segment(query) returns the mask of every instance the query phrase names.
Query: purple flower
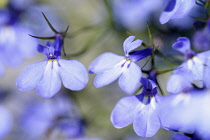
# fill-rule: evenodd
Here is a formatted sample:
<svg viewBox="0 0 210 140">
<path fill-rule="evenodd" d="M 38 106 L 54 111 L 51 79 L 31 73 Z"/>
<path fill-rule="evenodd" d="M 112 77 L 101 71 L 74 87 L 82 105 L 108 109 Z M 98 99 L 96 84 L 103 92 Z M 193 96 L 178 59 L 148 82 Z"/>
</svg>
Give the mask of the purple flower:
<svg viewBox="0 0 210 140">
<path fill-rule="evenodd" d="M 61 78 L 65 87 L 71 90 L 79 90 L 83 89 L 86 85 L 88 81 L 88 75 L 84 66 L 84 65 L 79 62 L 75 60 L 66 60 L 60 59 L 62 42 L 60 36 L 57 36 L 53 45 L 49 42 L 46 43 L 46 46 L 39 45 L 37 50 L 41 53 L 45 54 L 47 56 L 46 60 L 37 63 L 31 64 L 24 69 L 21 73 L 17 79 L 16 83 L 19 90 L 25 91 L 26 90 L 30 90 L 36 88 L 37 93 L 41 96 L 45 98 L 49 98 L 53 96 L 60 90 L 61 86 Z"/>
<path fill-rule="evenodd" d="M 141 82 L 143 86 L 143 90 L 142 93 L 138 95 L 125 97 L 120 100 L 115 107 L 112 112 L 111 117 L 111 121 L 115 128 L 122 128 L 132 123 L 133 123 L 133 128 L 137 135 L 144 137 L 152 137 L 159 129 L 161 125 L 161 124 L 157 108 L 160 100 L 161 100 L 161 96 L 157 94 L 157 86 L 153 81 L 143 78 L 142 77 Z"/>
<path fill-rule="evenodd" d="M 178 38 L 176 43 L 173 44 L 173 49 L 177 50 L 184 54 L 186 59 L 186 61 L 181 64 L 173 73 L 171 77 L 169 79 L 167 83 L 167 91 L 171 93 L 177 93 L 181 91 L 187 87 L 191 86 L 191 85 L 194 81 L 203 82 L 203 79 L 208 75 L 206 73 L 204 77 L 204 71 L 208 70 L 210 69 L 206 69 L 206 63 L 210 54 L 210 51 L 202 52 L 204 53 L 199 53 L 197 54 L 190 49 L 190 42 L 188 38 L 184 37 L 179 37 L 181 38 Z M 204 83 L 208 84 L 210 82 L 204 82 Z"/>
<path fill-rule="evenodd" d="M 133 41 L 135 37 L 136 36 L 130 36 L 125 40 L 123 45 L 124 49 L 125 56 L 119 56 L 110 52 L 105 53 L 99 56 L 91 63 L 89 68 L 89 72 L 92 73 L 99 74 L 95 77 L 94 82 L 95 88 L 99 88 L 109 84 L 116 80 L 119 76 L 119 80 L 118 83 L 121 89 L 128 94 L 132 94 L 133 93 L 137 90 L 140 85 L 140 81 L 142 74 L 141 69 L 134 62 L 138 61 L 150 55 L 153 49 L 149 48 L 142 50 L 130 52 L 140 46 L 142 42 L 141 40 L 137 40 Z"/>
<path fill-rule="evenodd" d="M 160 20 L 160 23 L 163 24 L 167 23 L 170 19 L 179 18 L 181 18 L 189 12 L 194 5 L 195 4 L 195 0 L 170 0 L 164 11 L 162 13 L 159 20 Z"/>
</svg>

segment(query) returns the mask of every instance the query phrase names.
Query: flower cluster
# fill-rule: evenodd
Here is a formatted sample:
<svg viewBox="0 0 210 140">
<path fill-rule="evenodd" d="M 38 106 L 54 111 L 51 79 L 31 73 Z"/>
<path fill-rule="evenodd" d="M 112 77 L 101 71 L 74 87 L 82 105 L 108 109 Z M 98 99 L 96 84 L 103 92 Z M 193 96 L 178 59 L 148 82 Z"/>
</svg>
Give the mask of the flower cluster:
<svg viewBox="0 0 210 140">
<path fill-rule="evenodd" d="M 94 39 L 88 42 L 92 45 L 103 37 L 104 33 L 112 30 L 125 41 L 120 41 L 124 55 L 120 55 L 110 52 L 103 53 L 94 59 L 89 65 L 88 72 L 85 66 L 79 61 L 70 59 L 72 55 L 66 55 L 64 45 L 64 39 L 68 37 L 74 38 L 81 30 L 70 35 L 67 34 L 69 26 L 64 32 L 57 32 L 43 12 L 44 18 L 54 35 L 50 37 L 39 37 L 30 35 L 31 31 L 22 27 L 20 23 L 22 14 L 26 12 L 24 8 L 28 3 L 16 4 L 9 1 L 5 8 L 0 10 L 0 77 L 4 72 L 4 64 L 8 64 L 14 66 L 20 64 L 24 58 L 32 56 L 36 51 L 46 57 L 40 62 L 32 63 L 25 67 L 16 79 L 16 87 L 21 91 L 27 91 L 35 89 L 39 96 L 33 95 L 31 101 L 26 97 L 20 100 L 27 100 L 29 106 L 24 106 L 21 101 L 20 106 L 12 107 L 19 116 L 20 120 L 18 125 L 23 126 L 20 130 L 31 139 L 58 139 L 61 137 L 65 139 L 87 139 L 85 133 L 85 118 L 79 113 L 78 109 L 71 98 L 75 101 L 81 102 L 83 100 L 77 100 L 78 96 L 72 94 L 67 96 L 55 94 L 61 91 L 62 85 L 67 89 L 66 92 L 78 91 L 82 90 L 87 86 L 89 79 L 89 74 L 96 74 L 92 86 L 94 85 L 97 89 L 106 86 L 108 87 L 116 81 L 118 81 L 119 89 L 126 97 L 121 98 L 116 104 L 111 113 L 110 118 L 112 125 L 116 128 L 120 129 L 132 124 L 134 132 L 141 137 L 153 137 L 161 129 L 177 132 L 179 134 L 173 135 L 174 139 L 210 139 L 210 112 L 208 108 L 210 104 L 210 96 L 209 92 L 210 84 L 210 35 L 210 1 L 196 0 L 169 0 L 164 10 L 158 17 L 161 24 L 157 24 L 156 16 L 166 0 L 149 0 L 145 1 L 141 0 L 117 0 L 113 2 L 107 0 L 103 0 L 105 7 L 109 10 L 107 21 L 103 25 L 99 25 L 94 29 L 99 32 Z M 180 18 L 181 20 L 185 16 L 190 17 L 189 13 L 197 5 L 203 6 L 206 11 L 205 17 L 194 17 L 200 21 L 194 24 L 195 28 L 199 23 L 199 29 L 191 39 L 192 32 L 188 26 L 187 29 L 180 29 L 169 26 L 166 23 L 173 19 Z M 3 104 L 3 98 L 0 98 L 0 138 L 4 138 L 9 132 L 14 118 Z M 141 35 L 145 33 L 138 32 L 147 26 L 149 42 L 138 39 L 134 35 Z M 45 45 L 38 44 L 30 37 L 46 40 Z M 79 51 L 78 56 L 86 52 L 90 47 L 87 45 L 83 50 Z M 83 111 L 92 113 L 92 105 L 90 111 L 85 110 L 89 107 L 84 106 Z M 153 27 L 161 27 L 152 34 Z M 15 109 L 24 107 L 22 111 Z M 88 26 L 85 30 L 93 29 Z M 164 73 L 167 78 L 160 76 Z M 144 22 L 151 20 L 151 24 Z M 37 45 L 36 50 L 34 49 L 33 45 Z M 90 102 L 86 97 L 84 101 Z M 44 98 L 51 98 L 49 101 Z M 85 93 L 90 91 L 85 89 Z M 87 123 L 92 122 L 87 119 Z M 155 16 L 152 18 L 148 15 Z"/>
</svg>

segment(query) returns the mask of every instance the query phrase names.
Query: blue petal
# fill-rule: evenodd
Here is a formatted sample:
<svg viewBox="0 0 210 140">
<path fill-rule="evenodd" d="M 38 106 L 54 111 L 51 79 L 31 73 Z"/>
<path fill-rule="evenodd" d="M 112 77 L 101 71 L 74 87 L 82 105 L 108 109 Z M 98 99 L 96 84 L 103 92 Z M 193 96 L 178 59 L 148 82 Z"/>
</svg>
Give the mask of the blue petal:
<svg viewBox="0 0 210 140">
<path fill-rule="evenodd" d="M 88 74 L 86 69 L 83 64 L 75 60 L 64 60 L 60 59 L 59 61 L 60 67 L 59 72 L 62 80 L 65 87 L 72 90 L 80 90 L 84 88 L 88 82 Z"/>
<path fill-rule="evenodd" d="M 176 0 L 170 0 L 168 3 L 168 4 L 164 11 L 169 12 L 173 10 L 176 4 Z"/>
<path fill-rule="evenodd" d="M 95 87 L 98 88 L 102 87 L 111 83 L 117 79 L 122 73 L 123 71 L 123 66 L 122 68 L 119 64 L 119 66 L 113 68 L 105 71 L 101 73 L 100 73 L 95 77 L 94 82 Z"/>
<path fill-rule="evenodd" d="M 114 126 L 114 127 L 118 128 L 122 128 L 132 123 L 136 117 L 140 110 L 139 109 L 141 108 L 142 104 L 138 99 L 136 96 L 128 96 L 130 97 L 125 97 L 120 100 L 116 105 L 113 110 L 110 117 L 111 121 Z"/>
<path fill-rule="evenodd" d="M 47 57 L 49 54 L 48 48 L 40 44 L 38 44 L 37 49 L 38 52 L 46 55 Z"/>
<path fill-rule="evenodd" d="M 192 59 L 192 60 L 194 63 L 192 69 L 192 76 L 194 80 L 203 80 L 204 66 L 204 62 L 196 56 L 195 55 Z"/>
<path fill-rule="evenodd" d="M 210 51 L 206 51 L 201 53 L 196 54 L 196 57 L 205 64 L 207 64 L 209 60 L 210 55 Z"/>
<path fill-rule="evenodd" d="M 184 63 L 180 66 L 181 67 L 174 71 L 174 72 L 169 79 L 167 83 L 167 91 L 171 93 L 178 93 L 184 89 L 184 88 L 189 87 L 190 87 L 193 80 L 192 81 L 192 76 L 188 69 L 186 69 L 186 63 Z"/>
<path fill-rule="evenodd" d="M 180 18 L 186 15 L 191 9 L 194 5 L 195 4 L 195 0 L 176 0 L 176 4 L 174 1 L 170 1 L 165 11 L 163 11 L 160 17 L 160 19 L 159 19 L 161 24 L 163 24 L 167 23 L 170 19 L 179 18 Z M 175 3 L 175 7 L 174 5 Z"/>
<path fill-rule="evenodd" d="M 191 52 L 190 45 L 191 47 L 190 43 L 190 40 L 186 37 L 180 37 L 176 40 L 178 41 L 172 45 L 172 48 L 184 54 L 188 53 L 186 52 Z"/>
<path fill-rule="evenodd" d="M 160 127 L 160 122 L 157 112 L 152 104 L 152 102 L 155 102 L 154 96 L 153 99 L 150 104 L 146 105 L 141 111 L 138 115 L 138 117 L 134 120 L 133 124 L 134 130 L 136 133 L 138 135 L 142 137 L 151 137 L 156 134 L 157 130 L 158 131 Z"/>
<path fill-rule="evenodd" d="M 37 93 L 41 96 L 45 98 L 51 98 L 53 96 L 60 90 L 61 86 L 61 81 L 59 75 L 59 68 L 57 60 L 53 60 L 52 62 L 50 59 L 50 62 L 49 60 L 45 69 L 44 75 L 42 79 L 38 85 L 37 88 Z"/>
<path fill-rule="evenodd" d="M 140 84 L 140 82 L 142 74 L 140 67 L 136 65 L 136 64 L 132 62 L 133 63 L 131 63 L 129 68 L 126 68 L 125 72 L 124 70 L 123 72 L 119 79 L 118 83 L 121 89 L 128 94 L 132 94 L 139 88 Z"/>
<path fill-rule="evenodd" d="M 28 90 L 32 90 L 30 89 L 36 88 L 37 84 L 38 85 L 42 78 L 44 73 L 47 62 L 48 61 L 43 61 L 41 62 L 40 62 L 28 65 L 25 69 L 21 72 L 16 81 L 16 84 L 18 89 L 23 91 Z"/>
<path fill-rule="evenodd" d="M 141 45 L 143 41 L 138 39 L 132 42 L 131 43 L 131 44 L 127 46 L 126 54 L 127 54 L 131 51 L 135 49 Z"/>
<path fill-rule="evenodd" d="M 146 49 L 135 51 L 133 51 L 129 53 L 130 57 L 133 62 L 136 62 L 140 60 L 145 58 L 146 57 L 147 57 L 152 54 L 152 48 L 146 48 Z"/>
<path fill-rule="evenodd" d="M 95 73 L 97 74 L 104 71 L 112 68 L 119 62 L 125 58 L 123 56 L 119 56 L 115 54 L 108 52 L 103 54 L 102 54 L 95 59 L 90 65 L 89 68 L 89 73 Z"/>
<path fill-rule="evenodd" d="M 125 55 L 126 54 L 128 54 L 129 53 L 131 49 L 130 46 L 135 37 L 136 36 L 130 36 L 124 41 L 123 46 Z M 137 47 L 138 47 L 138 46 L 137 45 Z"/>
<path fill-rule="evenodd" d="M 60 51 L 63 44 L 63 40 L 61 35 L 57 35 L 55 39 L 54 45 L 55 51 Z"/>
<path fill-rule="evenodd" d="M 63 38 L 62 40 L 61 35 L 57 35 L 54 42 L 55 53 L 57 54 L 54 54 L 58 57 L 62 56 L 61 55 L 61 49 L 63 45 Z"/>
<path fill-rule="evenodd" d="M 153 81 L 146 78 L 143 78 L 142 76 L 141 80 L 141 84 L 142 82 L 143 87 L 147 89 L 149 85 L 150 86 L 151 84 L 151 90 L 155 89 L 157 86 L 157 84 Z"/>
</svg>

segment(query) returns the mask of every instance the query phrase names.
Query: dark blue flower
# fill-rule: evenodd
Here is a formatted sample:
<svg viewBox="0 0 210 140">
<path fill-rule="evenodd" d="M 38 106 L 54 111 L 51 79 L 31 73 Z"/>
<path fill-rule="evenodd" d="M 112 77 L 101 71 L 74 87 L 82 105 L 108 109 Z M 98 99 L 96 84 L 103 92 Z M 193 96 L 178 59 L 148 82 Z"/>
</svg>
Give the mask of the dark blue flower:
<svg viewBox="0 0 210 140">
<path fill-rule="evenodd" d="M 83 64 L 75 60 L 66 60 L 60 59 L 61 51 L 60 42 L 61 44 L 61 37 L 57 36 L 53 45 L 49 42 L 46 43 L 46 46 L 39 45 L 38 47 L 38 51 L 46 55 L 46 60 L 36 63 L 30 65 L 25 68 L 21 73 L 17 79 L 16 83 L 19 90 L 30 90 L 34 88 L 36 88 L 38 94 L 43 97 L 45 98 L 49 98 L 53 96 L 60 90 L 61 86 L 61 79 L 62 79 L 64 86 L 69 89 L 74 90 L 79 90 L 83 89 L 86 85 L 88 81 L 88 75 L 86 69 Z"/>
<path fill-rule="evenodd" d="M 89 68 L 89 72 L 92 73 L 99 74 L 94 78 L 94 83 L 95 87 L 99 88 L 109 84 L 116 80 L 119 76 L 119 80 L 118 83 L 121 89 L 128 94 L 131 94 L 135 92 L 140 85 L 140 81 L 142 74 L 141 69 L 134 62 L 138 61 L 150 55 L 151 55 L 152 50 L 153 49 L 149 48 L 143 50 L 130 52 L 140 46 L 142 42 L 141 40 L 137 40 L 133 41 L 135 37 L 136 36 L 130 36 L 125 40 L 123 45 L 124 49 L 125 56 L 119 56 L 110 52 L 105 53 L 99 56 L 90 64 Z"/>
<path fill-rule="evenodd" d="M 195 0 L 170 0 L 164 11 L 162 13 L 160 17 L 160 23 L 163 24 L 167 23 L 170 19 L 179 18 L 180 18 L 187 14 L 191 9 L 194 5 L 195 4 Z"/>
<path fill-rule="evenodd" d="M 158 105 L 162 97 L 161 96 L 157 94 L 157 86 L 153 81 L 143 78 L 142 77 L 141 82 L 143 86 L 143 90 L 142 93 L 138 95 L 125 97 L 120 100 L 115 107 L 112 112 L 111 117 L 111 121 L 113 125 L 117 128 L 122 128 L 132 123 L 133 123 L 133 128 L 137 135 L 144 137 L 152 137 L 159 129 L 161 125 L 161 124 L 158 112 Z"/>
</svg>

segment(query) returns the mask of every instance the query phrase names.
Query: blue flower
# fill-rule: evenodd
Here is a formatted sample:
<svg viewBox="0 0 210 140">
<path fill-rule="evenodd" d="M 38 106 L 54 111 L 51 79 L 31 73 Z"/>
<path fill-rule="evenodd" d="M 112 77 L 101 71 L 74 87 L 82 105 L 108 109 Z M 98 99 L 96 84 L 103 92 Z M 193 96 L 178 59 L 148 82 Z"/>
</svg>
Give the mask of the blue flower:
<svg viewBox="0 0 210 140">
<path fill-rule="evenodd" d="M 207 76 L 207 74 L 204 75 L 204 71 L 208 70 L 205 65 L 206 65 L 206 63 L 210 54 L 210 51 L 202 52 L 204 53 L 199 53 L 197 54 L 190 49 L 190 42 L 188 38 L 184 37 L 181 37 L 177 39 L 177 42 L 172 45 L 173 49 L 177 50 L 184 54 L 186 59 L 173 73 L 171 77 L 169 79 L 167 85 L 167 91 L 171 93 L 177 93 L 181 91 L 187 87 L 191 86 L 194 81 L 203 82 L 204 77 Z"/>
<path fill-rule="evenodd" d="M 160 23 L 163 24 L 167 23 L 170 19 L 179 18 L 180 18 L 187 14 L 191 9 L 194 5 L 195 4 L 195 0 L 170 0 L 164 11 L 162 13 L 160 17 Z"/>
<path fill-rule="evenodd" d="M 61 78 L 65 87 L 71 90 L 79 90 L 83 89 L 86 85 L 88 81 L 88 75 L 86 69 L 83 64 L 75 60 L 66 60 L 60 59 L 61 51 L 62 40 L 60 36 L 57 36 L 53 45 L 49 42 L 46 43 L 46 46 L 39 45 L 38 47 L 38 51 L 46 55 L 47 56 L 46 60 L 37 63 L 31 64 L 28 66 L 22 71 L 17 79 L 16 84 L 19 90 L 25 91 L 26 90 L 30 90 L 36 88 L 37 93 L 41 96 L 45 98 L 49 98 L 53 96 L 60 90 L 61 86 Z"/>
<path fill-rule="evenodd" d="M 170 130 L 175 130 L 190 134 L 195 134 L 199 136 L 201 140 L 202 139 L 208 140 L 210 137 L 210 110 L 206 107 L 210 105 L 210 98 L 209 89 L 188 88 L 182 92 L 177 94 L 171 94 L 165 97 L 165 101 L 160 103 L 159 110 L 163 111 L 161 113 L 162 117 L 165 119 L 161 119 L 162 123 L 164 127 L 169 129 Z"/>
<path fill-rule="evenodd" d="M 149 48 L 142 50 L 130 52 L 134 49 L 141 45 L 142 41 L 141 40 L 137 40 L 133 41 L 135 37 L 136 36 L 130 36 L 125 40 L 123 45 L 124 49 L 125 56 L 119 56 L 110 52 L 105 53 L 99 56 L 91 63 L 89 68 L 89 72 L 92 73 L 99 74 L 95 77 L 94 82 L 95 88 L 99 88 L 109 84 L 116 80 L 119 76 L 119 80 L 118 83 L 121 89 L 128 94 L 131 94 L 135 92 L 140 85 L 140 81 L 142 74 L 141 69 L 134 62 L 138 61 L 150 55 L 153 49 Z"/>
<path fill-rule="evenodd" d="M 28 36 L 28 33 L 30 33 L 30 31 L 19 26 L 15 25 L 13 26 L 1 26 L 0 35 L 0 47 L 1 51 L 0 52 L 1 64 L 0 73 L 4 74 L 4 65 L 15 66 L 17 66 L 21 64 L 23 60 L 23 59 L 28 58 L 35 54 L 36 50 L 36 41 L 32 38 Z"/>
<path fill-rule="evenodd" d="M 133 123 L 133 128 L 137 135 L 144 137 L 152 137 L 159 129 L 161 125 L 161 124 L 158 112 L 158 105 L 162 97 L 161 96 L 157 94 L 157 86 L 153 81 L 143 78 L 141 80 L 143 86 L 143 90 L 141 94 L 122 98 L 117 104 L 113 110 L 111 116 L 111 121 L 113 125 L 117 128 L 122 128 L 132 123 Z"/>
</svg>

